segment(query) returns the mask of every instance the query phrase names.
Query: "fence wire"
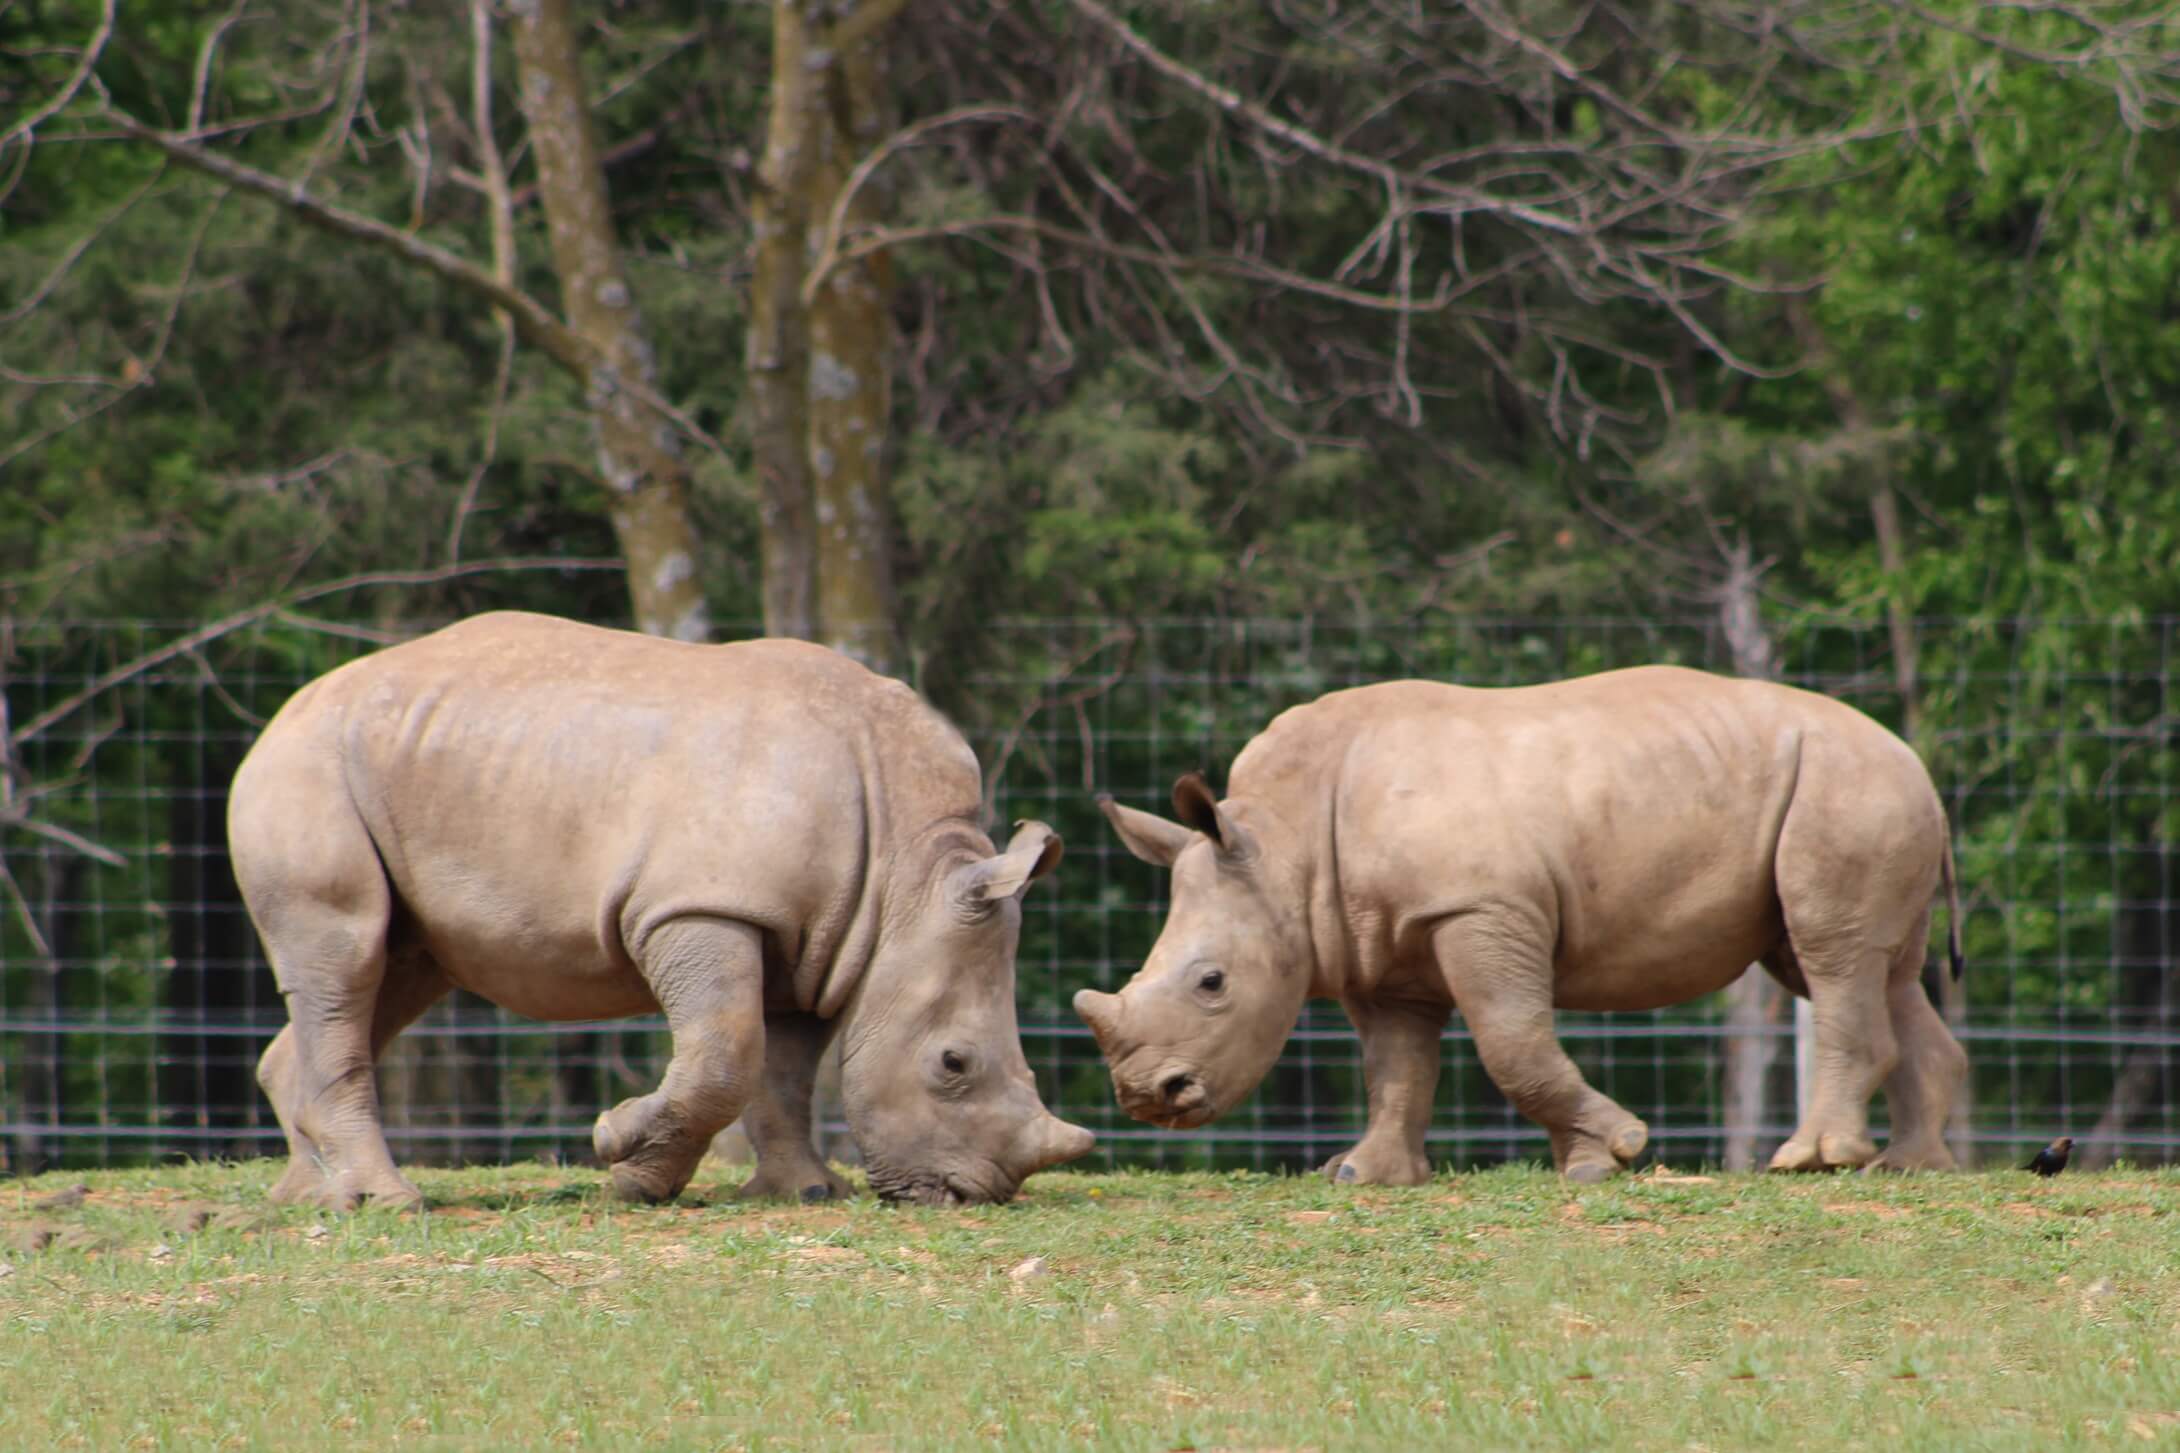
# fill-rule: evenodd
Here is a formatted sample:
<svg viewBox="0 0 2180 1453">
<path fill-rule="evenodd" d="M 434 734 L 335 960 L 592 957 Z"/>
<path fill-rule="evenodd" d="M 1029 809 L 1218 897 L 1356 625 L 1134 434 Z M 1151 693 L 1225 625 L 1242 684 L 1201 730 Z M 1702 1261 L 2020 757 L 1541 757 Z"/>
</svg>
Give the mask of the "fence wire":
<svg viewBox="0 0 2180 1453">
<path fill-rule="evenodd" d="M 0 642 L 9 749 L 0 785 L 0 1155 L 11 1170 L 278 1153 L 282 1137 L 251 1072 L 285 1014 L 230 874 L 223 832 L 227 782 L 264 721 L 305 680 L 397 636 L 286 616 L 173 652 L 188 626 L 148 622 L 16 625 Z M 1778 624 L 1783 679 L 1845 699 L 1896 728 L 1911 726 L 1955 822 L 1969 967 L 1960 1033 L 1973 1061 L 1968 1140 L 1990 1159 L 2072 1132 L 2091 1159 L 2179 1160 L 2180 991 L 2175 982 L 2175 641 L 2180 619 L 1920 621 L 1912 724 L 1883 624 L 1815 619 Z M 1294 1167 L 1321 1161 L 1360 1135 L 1363 1103 L 1358 1046 L 1337 1007 L 1314 1004 L 1256 1096 L 1216 1125 L 1180 1134 L 1138 1125 L 1118 1113 L 1096 1048 L 1067 1006 L 1079 987 L 1117 988 L 1142 960 L 1163 921 L 1166 881 L 1113 842 L 1092 801 L 1099 790 L 1161 812 L 1175 776 L 1203 769 L 1218 783 L 1237 750 L 1280 710 L 1340 687 L 1405 676 L 1511 686 L 1651 661 L 1725 669 L 1730 654 L 1713 620 L 1449 620 L 1431 623 L 1230 620 L 1005 622 L 924 683 L 969 735 L 985 766 L 994 823 L 1041 817 L 1067 839 L 1062 870 L 1028 897 L 1018 979 L 1024 1044 L 1048 1103 L 1099 1132 L 1101 1158 L 1128 1163 Z M 396 1158 L 423 1163 L 587 1155 L 598 1109 L 654 1087 L 668 1048 L 657 1020 L 541 1025 L 456 994 L 395 1041 L 380 1076 Z M 1722 995 L 1650 1014 L 1562 1014 L 1562 1039 L 1591 1082 L 1650 1123 L 1657 1155 L 1680 1164 L 1718 1160 L 1724 1140 Z M 1548 1154 L 1545 1139 L 1490 1084 L 1457 1022 L 1449 1032 L 1431 1139 L 1435 1159 L 1461 1165 Z M 1791 1016 L 1779 1015 L 1754 1032 L 1779 1042 L 1756 1131 L 1763 1154 L 1792 1132 Z"/>
</svg>

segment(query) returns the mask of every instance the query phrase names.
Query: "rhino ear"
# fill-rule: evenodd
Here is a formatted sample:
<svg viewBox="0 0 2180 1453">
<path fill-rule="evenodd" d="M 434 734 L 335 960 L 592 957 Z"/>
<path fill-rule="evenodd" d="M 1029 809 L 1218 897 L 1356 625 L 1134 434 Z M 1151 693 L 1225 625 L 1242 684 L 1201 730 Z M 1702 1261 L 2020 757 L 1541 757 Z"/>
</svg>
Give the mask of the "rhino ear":
<svg viewBox="0 0 2180 1453">
<path fill-rule="evenodd" d="M 1162 867 L 1171 867 L 1178 854 L 1194 839 L 1192 831 L 1178 823 L 1119 804 L 1107 793 L 1096 798 L 1099 808 L 1131 854 L 1141 860 Z"/>
<path fill-rule="evenodd" d="M 1046 824 L 1031 820 L 1018 821 L 1007 848 L 1002 854 L 975 862 L 956 871 L 953 886 L 957 898 L 969 906 L 980 907 L 1024 894 L 1029 884 L 1053 871 L 1064 853 L 1062 838 Z"/>
<path fill-rule="evenodd" d="M 1176 812 L 1182 823 L 1212 839 L 1222 856 L 1240 862 L 1253 856 L 1254 843 L 1231 813 L 1219 806 L 1215 793 L 1201 773 L 1191 772 L 1180 778 L 1173 787 L 1173 800 Z"/>
</svg>

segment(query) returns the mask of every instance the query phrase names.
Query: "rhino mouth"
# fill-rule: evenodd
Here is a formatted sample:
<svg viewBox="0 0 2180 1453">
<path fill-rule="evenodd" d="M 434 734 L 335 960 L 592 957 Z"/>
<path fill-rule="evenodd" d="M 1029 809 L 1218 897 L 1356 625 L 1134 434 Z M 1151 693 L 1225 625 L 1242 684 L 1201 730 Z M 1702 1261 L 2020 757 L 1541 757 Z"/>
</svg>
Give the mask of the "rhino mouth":
<svg viewBox="0 0 2180 1453">
<path fill-rule="evenodd" d="M 968 1176 L 939 1174 L 909 1177 L 896 1182 L 873 1179 L 873 1189 L 881 1200 L 891 1203 L 943 1208 L 980 1204 L 1002 1204 L 1012 1199 L 1015 1187 L 1011 1185 L 988 1185 Z"/>
<path fill-rule="evenodd" d="M 1144 1081 L 1115 1081 L 1116 1097 L 1124 1110 L 1136 1120 L 1170 1130 L 1185 1130 L 1200 1127 L 1215 1118 L 1220 1109 L 1207 1079 L 1199 1072 L 1168 1064 Z"/>
</svg>

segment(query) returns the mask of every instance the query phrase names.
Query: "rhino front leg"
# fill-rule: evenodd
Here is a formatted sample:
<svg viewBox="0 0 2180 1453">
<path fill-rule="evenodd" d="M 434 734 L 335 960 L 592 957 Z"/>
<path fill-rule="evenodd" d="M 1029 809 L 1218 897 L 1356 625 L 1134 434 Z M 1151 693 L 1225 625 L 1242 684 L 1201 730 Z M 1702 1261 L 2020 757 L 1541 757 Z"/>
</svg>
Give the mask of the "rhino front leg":
<svg viewBox="0 0 2180 1453">
<path fill-rule="evenodd" d="M 652 932 L 639 953 L 638 966 L 666 1014 L 673 1038 L 673 1055 L 659 1090 L 624 1101 L 599 1116 L 593 1131 L 594 1150 L 609 1167 L 616 1190 L 624 1199 L 653 1202 L 671 1199 L 683 1190 L 716 1133 L 734 1120 L 758 1090 L 765 1051 L 761 945 L 758 931 L 742 923 L 719 919 L 675 919 Z"/>
<path fill-rule="evenodd" d="M 1323 1170 L 1337 1182 L 1361 1184 L 1418 1185 L 1431 1178 L 1425 1143 L 1441 1064 L 1441 1037 L 1452 1006 L 1409 1001 L 1346 999 L 1342 1002 L 1361 1039 L 1368 1104 L 1368 1121 L 1364 1137 L 1351 1149 L 1329 1160 Z"/>
<path fill-rule="evenodd" d="M 1554 1019 L 1551 950 L 1520 925 L 1492 920 L 1481 914 L 1466 914 L 1443 922 L 1432 936 L 1437 960 L 1492 1080 L 1526 1116 L 1548 1131 L 1558 1171 L 1577 1183 L 1597 1183 L 1632 1164 L 1648 1143 L 1645 1123 L 1588 1085 L 1557 1039 Z"/>
<path fill-rule="evenodd" d="M 743 1123 L 757 1157 L 755 1172 L 739 1192 L 743 1198 L 813 1201 L 847 1197 L 852 1191 L 847 1182 L 827 1167 L 814 1148 L 812 1102 L 819 1064 L 836 1024 L 807 1013 L 769 1014 L 765 1019 L 765 1060 L 761 1087 L 744 1112 Z"/>
</svg>

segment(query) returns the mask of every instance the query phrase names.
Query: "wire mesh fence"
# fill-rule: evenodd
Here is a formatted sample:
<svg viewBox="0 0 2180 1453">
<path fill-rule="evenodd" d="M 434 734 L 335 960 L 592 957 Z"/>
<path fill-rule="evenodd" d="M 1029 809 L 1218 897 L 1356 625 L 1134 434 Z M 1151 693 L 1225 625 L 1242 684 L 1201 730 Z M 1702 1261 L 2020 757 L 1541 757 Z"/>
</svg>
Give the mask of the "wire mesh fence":
<svg viewBox="0 0 2180 1453">
<path fill-rule="evenodd" d="M 284 616 L 190 644 L 186 626 L 146 622 L 15 625 L 0 642 L 9 750 L 0 805 L 0 1151 L 13 1169 L 278 1153 L 281 1134 L 251 1072 L 285 1014 L 229 872 L 223 831 L 226 785 L 260 726 L 297 686 L 358 653 L 402 636 Z M 1096 791 L 1160 811 L 1176 775 L 1199 768 L 1220 783 L 1232 755 L 1280 710 L 1339 687 L 1404 676 L 1506 686 L 1661 660 L 1724 670 L 1730 655 L 1714 621 L 1461 619 L 1425 623 L 1309 620 L 1037 621 L 995 626 L 975 660 L 950 662 L 940 700 L 979 749 L 995 822 L 1041 817 L 1068 841 L 1061 872 L 1028 898 L 1018 979 L 1025 1047 L 1049 1104 L 1100 1133 L 1100 1157 L 1153 1164 L 1297 1166 L 1324 1159 L 1360 1134 L 1363 1098 L 1357 1045 L 1335 1006 L 1311 1005 L 1280 1062 L 1254 1097 L 1215 1126 L 1173 1134 L 1121 1117 L 1094 1045 L 1067 1005 L 1079 987 L 1116 988 L 1145 957 L 1164 915 L 1164 875 L 1124 853 L 1094 810 Z M 2179 1159 L 2180 991 L 2175 988 L 2175 642 L 2180 620 L 2039 620 L 1919 622 L 1914 732 L 1955 822 L 1969 964 L 1963 1038 L 1973 1059 L 1970 1140 L 1991 1157 L 2073 1132 L 2093 1158 Z M 655 1085 L 667 1044 L 657 1021 L 541 1025 L 457 994 L 397 1040 L 380 1072 L 390 1140 L 410 1162 L 585 1156 L 596 1111 Z M 1718 1159 L 1723 1141 L 1724 1007 L 1718 997 L 1648 1014 L 1562 1015 L 1563 1040 L 1592 1082 L 1650 1122 L 1657 1154 L 1680 1164 Z M 1896 728 L 1903 726 L 1902 680 L 1882 624 L 1810 617 L 1775 626 L 1784 679 L 1843 698 Z M 1435 1159 L 1460 1164 L 1546 1154 L 1545 1140 L 1490 1084 L 1455 1021 L 1431 1135 Z M 1792 1054 L 1775 1055 L 1757 1136 L 1764 1153 L 1792 1131 Z M 1792 1022 L 1779 1015 L 1753 1032 L 1783 1042 Z"/>
</svg>

